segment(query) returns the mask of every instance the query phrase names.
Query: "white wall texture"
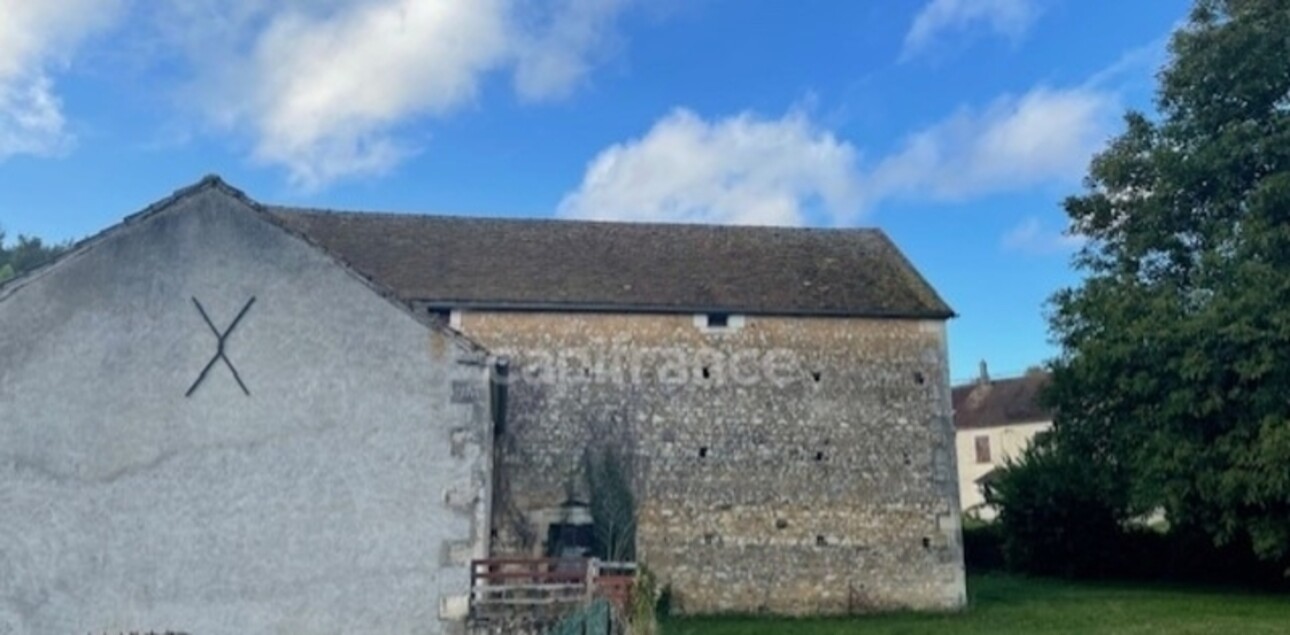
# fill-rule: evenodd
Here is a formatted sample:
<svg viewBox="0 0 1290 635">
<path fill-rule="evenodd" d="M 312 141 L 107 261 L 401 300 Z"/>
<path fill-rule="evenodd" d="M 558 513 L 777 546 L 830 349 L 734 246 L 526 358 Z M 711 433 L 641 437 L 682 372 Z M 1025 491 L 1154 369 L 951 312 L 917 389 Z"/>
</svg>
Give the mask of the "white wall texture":
<svg viewBox="0 0 1290 635">
<path fill-rule="evenodd" d="M 964 512 L 970 512 L 988 521 L 996 516 L 995 510 L 984 506 L 985 500 L 977 480 L 991 471 L 1004 465 L 1008 459 L 1017 459 L 1031 443 L 1035 435 L 1052 427 L 1051 421 L 1014 424 L 972 429 L 960 429 L 956 431 L 956 445 L 960 495 L 960 503 Z M 978 462 L 975 446 L 977 437 L 988 437 L 990 446 L 990 462 Z"/>
<path fill-rule="evenodd" d="M 487 383 L 477 353 L 454 337 L 428 327 L 378 294 L 323 253 L 272 225 L 222 184 L 206 182 L 158 210 L 130 221 L 54 266 L 0 290 L 0 635 L 172 630 L 204 635 L 360 633 L 435 633 L 458 628 L 440 620 L 440 604 L 467 592 L 467 559 L 486 550 L 491 443 L 487 403 L 453 403 L 452 382 Z M 222 361 L 190 398 L 184 393 L 216 350 L 216 340 L 191 303 L 196 296 L 222 330 L 252 295 L 257 301 L 227 341 L 227 354 L 252 394 L 245 396 Z"/>
</svg>

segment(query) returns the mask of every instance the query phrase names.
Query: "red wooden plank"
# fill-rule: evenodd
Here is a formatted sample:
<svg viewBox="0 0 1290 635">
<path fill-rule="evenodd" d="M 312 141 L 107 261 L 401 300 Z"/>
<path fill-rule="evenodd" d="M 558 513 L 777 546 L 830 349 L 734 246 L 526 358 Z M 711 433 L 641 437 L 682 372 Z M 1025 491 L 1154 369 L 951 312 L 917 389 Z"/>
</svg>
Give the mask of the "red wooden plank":
<svg viewBox="0 0 1290 635">
<path fill-rule="evenodd" d="M 582 572 L 542 572 L 520 571 L 499 571 L 495 572 L 478 573 L 475 577 L 476 580 L 503 580 L 522 579 L 539 581 L 583 581 L 587 576 Z"/>
</svg>

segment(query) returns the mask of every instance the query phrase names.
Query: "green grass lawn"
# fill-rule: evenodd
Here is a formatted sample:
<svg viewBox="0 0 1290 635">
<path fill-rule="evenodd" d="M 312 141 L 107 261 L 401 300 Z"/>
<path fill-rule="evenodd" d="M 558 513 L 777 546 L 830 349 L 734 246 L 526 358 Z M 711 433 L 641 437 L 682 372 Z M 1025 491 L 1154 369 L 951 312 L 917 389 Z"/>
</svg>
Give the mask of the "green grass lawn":
<svg viewBox="0 0 1290 635">
<path fill-rule="evenodd" d="M 970 609 L 958 615 L 895 614 L 863 617 L 798 620 L 742 617 L 673 619 L 663 626 L 664 635 L 913 635 L 1088 634 L 1121 635 L 1231 634 L 1290 634 L 1290 595 L 1268 595 L 1243 592 L 1161 586 L 1079 583 L 989 575 L 969 578 Z"/>
</svg>

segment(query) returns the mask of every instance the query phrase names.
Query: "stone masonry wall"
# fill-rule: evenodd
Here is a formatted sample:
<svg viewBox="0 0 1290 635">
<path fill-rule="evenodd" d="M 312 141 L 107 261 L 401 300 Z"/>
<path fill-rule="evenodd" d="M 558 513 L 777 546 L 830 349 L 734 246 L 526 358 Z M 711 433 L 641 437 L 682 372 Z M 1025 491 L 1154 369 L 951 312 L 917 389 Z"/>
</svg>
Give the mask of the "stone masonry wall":
<svg viewBox="0 0 1290 635">
<path fill-rule="evenodd" d="M 943 322 L 826 318 L 735 317 L 729 330 L 705 329 L 693 315 L 572 313 L 463 312 L 460 330 L 513 361 L 507 431 L 498 438 L 493 548 L 495 553 L 541 553 L 547 519 L 568 499 L 587 500 L 579 465 L 588 446 L 617 445 L 631 458 L 639 506 L 638 556 L 674 589 L 677 606 L 686 613 L 767 612 L 790 614 L 845 613 L 895 608 L 954 609 L 965 601 L 944 327 Z"/>
</svg>

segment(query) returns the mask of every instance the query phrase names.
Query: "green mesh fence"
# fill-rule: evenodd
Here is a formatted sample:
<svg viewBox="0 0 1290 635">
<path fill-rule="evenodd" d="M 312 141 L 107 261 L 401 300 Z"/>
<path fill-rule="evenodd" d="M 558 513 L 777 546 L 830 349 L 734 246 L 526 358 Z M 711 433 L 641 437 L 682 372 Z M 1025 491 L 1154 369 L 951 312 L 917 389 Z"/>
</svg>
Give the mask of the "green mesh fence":
<svg viewBox="0 0 1290 635">
<path fill-rule="evenodd" d="M 611 607 L 605 599 L 598 599 L 563 620 L 551 631 L 551 635 L 612 635 L 612 628 Z"/>
</svg>

